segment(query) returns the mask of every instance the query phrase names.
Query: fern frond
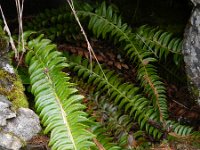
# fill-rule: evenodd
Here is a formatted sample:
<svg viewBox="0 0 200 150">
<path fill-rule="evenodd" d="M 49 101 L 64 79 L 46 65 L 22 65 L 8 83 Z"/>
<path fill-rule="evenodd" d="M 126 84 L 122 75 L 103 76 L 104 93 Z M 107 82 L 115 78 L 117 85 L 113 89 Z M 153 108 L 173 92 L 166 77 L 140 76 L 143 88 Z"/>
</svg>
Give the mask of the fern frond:
<svg viewBox="0 0 200 150">
<path fill-rule="evenodd" d="M 191 127 L 186 126 L 182 125 L 181 125 L 178 123 L 174 121 L 168 120 L 166 123 L 169 128 L 171 128 L 172 131 L 178 135 L 185 136 L 192 134 L 193 130 L 193 128 Z"/>
<path fill-rule="evenodd" d="M 117 106 L 114 106 L 112 102 L 109 102 L 109 99 L 105 96 L 101 96 L 103 95 L 98 92 L 96 92 L 93 96 L 92 94 L 92 99 L 94 99 L 96 104 L 97 105 L 94 113 L 97 114 L 93 117 L 97 118 L 101 118 L 102 125 L 104 126 L 106 131 L 110 133 L 115 137 L 115 141 L 117 141 L 118 145 L 124 147 L 124 146 L 129 144 L 128 140 L 129 132 L 133 132 L 131 130 L 136 123 L 133 120 L 129 115 L 123 113 L 123 110 L 117 108 Z"/>
<path fill-rule="evenodd" d="M 156 67 L 152 64 L 157 60 L 153 57 L 153 53 L 142 49 L 136 44 L 135 40 L 135 36 L 132 32 L 132 31 L 128 26 L 127 24 L 123 23 L 122 24 L 121 17 L 119 16 L 114 12 L 113 11 L 111 6 L 107 7 L 105 3 L 102 3 L 101 7 L 96 9 L 95 13 L 91 12 L 83 11 L 78 11 L 79 16 L 88 17 L 90 17 L 88 28 L 92 30 L 93 32 L 97 37 L 102 36 L 103 38 L 110 37 L 114 40 L 115 43 L 118 43 L 122 45 L 124 50 L 125 51 L 127 55 L 134 64 L 137 64 L 138 70 L 138 75 L 137 77 L 143 87 L 145 92 L 149 97 L 151 99 L 154 106 L 159 111 L 160 115 L 160 121 L 162 122 L 163 120 L 168 118 L 166 98 L 165 94 L 166 92 L 165 88 L 163 84 L 160 80 L 161 80 L 157 73 Z"/>
<path fill-rule="evenodd" d="M 199 141 L 200 144 L 200 132 L 196 131 L 194 131 L 191 135 L 193 139 Z"/>
<path fill-rule="evenodd" d="M 44 39 L 40 39 L 43 37 L 39 35 L 39 37 L 35 39 L 28 42 L 28 46 L 30 50 L 26 56 L 26 62 L 29 66 L 30 81 L 32 86 L 31 92 L 35 95 L 35 104 L 36 110 L 39 115 L 41 119 L 41 123 L 45 126 L 44 132 L 47 133 L 51 132 L 49 145 L 51 146 L 52 150 L 66 150 L 70 149 L 77 150 L 87 150 L 94 145 L 91 141 L 93 135 L 87 131 L 88 126 L 84 122 L 88 121 L 86 113 L 82 110 L 86 107 L 81 104 L 82 96 L 77 94 L 77 89 L 73 88 L 74 84 L 70 83 L 69 80 L 70 78 L 61 70 L 69 65 L 65 62 L 66 58 L 62 56 L 60 52 L 56 51 L 56 47 L 53 43 L 52 45 L 50 40 Z"/>
<path fill-rule="evenodd" d="M 114 104 L 117 105 L 120 110 L 122 109 L 127 113 L 131 115 L 137 121 L 140 126 L 140 128 L 145 130 L 156 138 L 160 138 L 162 134 L 159 130 L 155 128 L 148 123 L 149 119 L 157 121 L 159 121 L 158 115 L 160 113 L 153 108 L 155 107 L 150 106 L 150 101 L 138 93 L 139 88 L 138 88 L 131 84 L 127 83 L 123 83 L 122 80 L 111 71 L 105 69 L 103 70 L 106 76 L 106 79 L 99 66 L 93 64 L 93 68 L 91 71 L 91 68 L 90 63 L 85 59 L 80 58 L 82 57 L 76 56 L 78 57 L 66 55 L 67 58 L 69 59 L 68 62 L 71 66 L 69 67 L 72 71 L 77 73 L 77 76 L 85 80 L 86 83 L 91 85 L 96 86 L 95 90 L 100 92 L 101 93 L 105 93 Z"/>
<path fill-rule="evenodd" d="M 106 131 L 99 123 L 95 123 L 97 124 L 93 125 L 92 129 L 91 129 L 93 134 L 96 135 L 96 138 L 93 139 L 95 144 L 96 144 L 98 148 L 92 148 L 92 150 L 97 150 L 101 149 L 104 150 L 102 149 L 109 150 L 120 150 L 124 149 L 118 146 L 116 145 L 118 144 L 113 143 L 113 138 L 111 137 L 107 134 L 106 135 Z"/>
<path fill-rule="evenodd" d="M 171 57 L 171 55 L 173 56 L 173 60 L 174 62 L 177 66 L 180 65 L 183 60 L 183 57 L 181 52 L 182 44 L 182 40 L 183 39 L 174 37 L 172 33 L 166 32 L 157 28 L 150 27 L 146 25 L 143 25 L 137 29 L 135 33 L 138 40 L 139 45 L 145 50 L 153 52 L 155 55 L 156 56 L 161 60 L 164 58 L 166 60 L 170 54 Z"/>
<path fill-rule="evenodd" d="M 40 33 L 45 34 L 46 37 L 50 39 L 55 41 L 60 40 L 72 41 L 75 40 L 82 39 L 80 32 L 80 29 L 76 22 L 74 17 L 71 12 L 71 9 L 66 5 L 56 9 L 47 9 L 42 13 L 41 13 L 31 20 L 27 22 L 25 22 L 25 29 L 38 31 Z M 80 10 L 87 10 L 89 11 L 93 8 L 87 3 L 81 3 L 81 5 L 76 3 L 75 4 L 75 8 L 79 9 Z"/>
<path fill-rule="evenodd" d="M 100 91 L 96 92 L 94 91 L 95 87 L 87 84 L 86 82 L 85 85 L 83 81 L 80 77 L 79 79 L 75 76 L 73 75 L 72 79 L 78 86 L 84 94 L 85 97 L 87 97 L 87 107 L 90 108 L 88 111 L 94 118 L 100 122 L 105 129 L 105 132 L 110 136 L 114 137 L 114 142 L 119 144 L 118 145 L 118 146 L 131 148 L 135 147 L 133 140 L 135 140 L 141 142 L 145 142 L 145 133 L 143 130 L 143 135 L 138 139 L 136 139 L 135 132 L 139 129 L 138 125 L 130 115 L 124 113 L 124 110 L 120 109 L 109 100 L 109 96 L 102 95 Z"/>
<path fill-rule="evenodd" d="M 195 130 L 191 127 L 184 125 L 182 125 L 177 122 L 170 120 L 169 119 L 166 123 L 169 128 L 170 132 L 169 133 L 170 136 L 169 137 L 170 140 L 172 136 L 173 137 L 172 140 L 175 138 L 179 140 L 182 140 L 195 143 L 196 142 L 198 142 L 199 144 L 200 140 L 200 132 L 198 131 L 193 131 Z"/>
</svg>

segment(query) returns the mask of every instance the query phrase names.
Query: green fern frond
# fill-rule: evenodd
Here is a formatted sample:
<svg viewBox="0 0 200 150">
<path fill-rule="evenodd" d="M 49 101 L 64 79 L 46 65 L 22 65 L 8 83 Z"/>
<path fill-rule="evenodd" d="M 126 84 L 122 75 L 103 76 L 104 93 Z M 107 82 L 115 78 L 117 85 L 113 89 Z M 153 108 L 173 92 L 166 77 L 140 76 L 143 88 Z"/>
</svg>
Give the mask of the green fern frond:
<svg viewBox="0 0 200 150">
<path fill-rule="evenodd" d="M 192 140 L 196 140 L 199 141 L 200 144 L 200 133 L 199 131 L 194 131 L 191 135 L 191 137 L 194 139 Z"/>
<path fill-rule="evenodd" d="M 105 129 L 105 132 L 109 134 L 107 135 L 110 136 L 114 137 L 114 142 L 119 144 L 118 145 L 118 146 L 125 147 L 132 147 L 133 149 L 133 144 L 130 139 L 134 136 L 134 141 L 135 139 L 135 133 L 133 133 L 139 129 L 139 128 L 137 124 L 130 115 L 124 114 L 124 110 L 120 109 L 109 100 L 109 98 L 104 95 L 102 95 L 101 91 L 99 91 L 95 92 L 93 86 L 89 85 L 86 83 L 84 84 L 83 80 L 80 78 L 79 80 L 74 74 L 72 78 L 73 82 L 77 83 L 78 87 L 82 89 L 87 96 L 86 95 L 88 101 L 87 103 L 87 107 L 91 109 L 88 111 L 96 120 L 100 120 L 100 122 Z M 144 133 L 143 136 L 142 142 L 145 141 L 144 137 Z M 142 137 L 139 138 L 140 142 Z"/>
<path fill-rule="evenodd" d="M 193 130 L 193 128 L 191 127 L 186 126 L 182 125 L 181 125 L 178 123 L 174 121 L 168 120 L 166 123 L 169 128 L 172 128 L 169 130 L 171 130 L 178 135 L 185 136 L 192 134 Z"/>
<path fill-rule="evenodd" d="M 184 125 L 182 125 L 177 122 L 170 120 L 169 119 L 166 123 L 166 124 L 169 129 L 169 136 L 170 134 L 169 139 L 173 138 L 171 139 L 173 140 L 175 138 L 179 139 L 186 140 L 189 142 L 195 142 L 193 143 L 198 142 L 199 144 L 200 140 L 200 132 L 198 131 L 193 131 L 195 130 L 191 127 Z"/>
<path fill-rule="evenodd" d="M 70 9 L 67 8 L 67 6 L 65 6 L 58 9 L 45 10 L 45 12 L 39 14 L 39 15 L 32 19 L 32 21 L 25 22 L 25 29 L 39 31 L 37 32 L 45 34 L 45 36 L 52 40 L 56 40 L 57 39 L 61 40 L 62 39 L 67 40 L 71 40 L 78 35 L 79 27 L 74 25 L 75 23 L 74 19 L 70 12 Z"/>
<path fill-rule="evenodd" d="M 146 25 L 143 25 L 137 29 L 135 33 L 137 38 L 136 38 L 140 46 L 141 47 L 145 50 L 153 52 L 157 58 L 158 57 L 161 61 L 164 58 L 166 60 L 170 54 L 171 57 L 171 55 L 173 56 L 173 60 L 176 65 L 180 65 L 183 60 L 183 57 L 181 52 L 182 46 L 182 39 L 174 37 L 172 33 L 166 32 L 157 28 L 150 27 Z"/>
<path fill-rule="evenodd" d="M 124 149 L 120 147 L 116 144 L 112 142 L 113 140 L 112 136 L 111 138 L 107 133 L 106 135 L 106 131 L 99 123 L 95 123 L 97 124 L 93 125 L 92 129 L 91 129 L 93 134 L 97 136 L 95 137 L 97 138 L 93 139 L 95 144 L 98 146 L 96 148 L 92 148 L 92 150 L 98 150 L 104 148 L 106 150 L 120 150 Z"/>
<path fill-rule="evenodd" d="M 95 100 L 96 106 L 95 110 L 94 110 L 96 115 L 95 117 L 101 118 L 101 122 L 102 124 L 105 128 L 107 132 L 112 133 L 112 134 L 115 138 L 115 142 L 116 140 L 118 144 L 119 145 L 123 147 L 126 145 L 128 145 L 128 139 L 129 133 L 135 124 L 136 124 L 130 116 L 126 114 L 123 114 L 123 110 L 117 108 L 117 106 L 114 106 L 112 102 L 109 102 L 109 99 L 105 96 L 101 96 L 103 95 L 98 92 L 96 92 L 92 97 L 93 100 Z"/>
<path fill-rule="evenodd" d="M 136 44 L 135 39 L 135 34 L 132 33 L 132 31 L 128 25 L 124 23 L 122 23 L 121 18 L 119 15 L 114 12 L 113 11 L 111 6 L 107 7 L 105 3 L 101 3 L 103 4 L 99 7 L 101 8 L 96 9 L 95 13 L 86 11 L 77 11 L 80 17 L 81 16 L 86 17 L 90 17 L 88 28 L 92 30 L 93 32 L 97 37 L 102 36 L 103 38 L 110 37 L 114 40 L 115 43 L 118 43 L 122 45 L 124 50 L 125 51 L 127 55 L 134 64 L 137 64 L 138 70 L 138 75 L 137 77 L 143 87 L 145 92 L 149 97 L 152 101 L 155 108 L 159 110 L 160 116 L 160 121 L 162 122 L 163 120 L 168 118 L 167 108 L 166 95 L 165 97 L 166 92 L 165 88 L 163 84 L 160 80 L 161 80 L 157 73 L 156 67 L 152 64 L 157 60 L 153 57 L 153 53 L 142 49 Z"/>
<path fill-rule="evenodd" d="M 159 112 L 154 109 L 154 107 L 150 106 L 150 101 L 138 93 L 139 88 L 138 88 L 131 84 L 127 83 L 123 83 L 121 79 L 111 71 L 105 69 L 103 70 L 106 76 L 106 79 L 99 66 L 93 64 L 93 68 L 91 71 L 91 67 L 90 64 L 87 59 L 83 59 L 80 57 L 70 56 L 66 54 L 67 59 L 68 57 L 68 62 L 70 65 L 70 69 L 74 72 L 76 72 L 78 77 L 84 79 L 86 83 L 95 86 L 95 90 L 100 92 L 101 93 L 105 93 L 114 104 L 117 105 L 120 110 L 124 110 L 124 112 L 129 114 L 137 121 L 140 126 L 140 128 L 145 130 L 156 138 L 160 138 L 162 134 L 159 130 L 155 128 L 148 123 L 149 119 L 154 120 L 159 122 Z"/>
<path fill-rule="evenodd" d="M 36 110 L 39 115 L 41 119 L 41 123 L 45 126 L 44 132 L 47 133 L 51 132 L 49 145 L 51 146 L 52 150 L 66 150 L 70 149 L 77 150 L 87 150 L 94 145 L 91 141 L 93 135 L 87 131 L 88 127 L 85 123 L 88 119 L 86 117 L 86 113 L 82 110 L 86 107 L 81 104 L 82 96 L 77 94 L 77 89 L 73 88 L 74 84 L 70 83 L 69 80 L 70 78 L 61 70 L 69 65 L 65 62 L 66 58 L 62 56 L 60 52 L 56 51 L 56 47 L 53 43 L 52 45 L 50 40 L 44 39 L 40 39 L 43 37 L 39 35 L 39 37 L 28 42 L 28 48 L 30 49 L 26 56 L 26 62 L 29 66 L 30 81 L 32 86 L 31 90 L 35 97 L 35 104 Z"/>
<path fill-rule="evenodd" d="M 40 33 L 45 34 L 46 37 L 52 40 L 60 40 L 73 41 L 75 38 L 75 40 L 82 39 L 81 35 L 80 34 L 80 29 L 78 25 L 75 20 L 74 16 L 72 15 L 71 10 L 67 5 L 65 5 L 61 7 L 56 9 L 47 9 L 42 13 L 41 13 L 34 18 L 30 21 L 25 22 L 25 29 L 38 31 Z M 75 3 L 75 8 L 81 10 L 86 10 L 90 11 L 92 8 L 88 3 L 80 4 Z"/>
</svg>

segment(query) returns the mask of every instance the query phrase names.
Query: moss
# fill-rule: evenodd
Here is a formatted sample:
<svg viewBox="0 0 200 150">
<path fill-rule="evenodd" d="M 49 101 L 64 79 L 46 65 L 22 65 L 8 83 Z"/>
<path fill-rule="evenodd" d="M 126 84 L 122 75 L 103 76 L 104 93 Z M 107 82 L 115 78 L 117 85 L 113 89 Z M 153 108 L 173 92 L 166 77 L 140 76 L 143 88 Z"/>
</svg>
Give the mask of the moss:
<svg viewBox="0 0 200 150">
<path fill-rule="evenodd" d="M 12 102 L 14 107 L 16 108 L 23 107 L 28 107 L 28 102 L 26 97 L 24 93 L 24 88 L 22 84 L 21 80 L 18 75 L 14 74 L 11 74 L 1 69 L 0 70 L 0 94 L 4 95 Z"/>
</svg>

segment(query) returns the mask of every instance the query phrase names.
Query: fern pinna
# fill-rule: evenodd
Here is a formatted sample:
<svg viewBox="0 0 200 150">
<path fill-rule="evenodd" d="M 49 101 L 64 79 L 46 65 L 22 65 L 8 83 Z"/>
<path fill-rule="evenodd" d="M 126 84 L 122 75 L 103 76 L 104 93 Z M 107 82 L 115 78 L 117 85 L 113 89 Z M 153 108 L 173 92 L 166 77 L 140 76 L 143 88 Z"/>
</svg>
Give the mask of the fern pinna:
<svg viewBox="0 0 200 150">
<path fill-rule="evenodd" d="M 93 136 L 88 130 L 88 126 L 84 123 L 88 120 L 86 117 L 86 113 L 82 110 L 86 107 L 81 104 L 82 96 L 77 94 L 77 89 L 73 88 L 74 84 L 69 82 L 69 78 L 66 73 L 62 72 L 63 68 L 69 65 L 65 62 L 66 58 L 62 56 L 60 52 L 56 51 L 56 46 L 50 42 L 52 41 L 46 39 L 42 39 L 42 36 L 35 39 L 28 42 L 29 51 L 26 56 L 26 62 L 29 66 L 30 81 L 32 86 L 31 90 L 35 97 L 35 104 L 36 110 L 39 115 L 41 119 L 41 122 L 45 127 L 44 133 L 47 133 L 51 131 L 50 140 L 49 144 L 53 150 L 87 150 L 94 145 L 91 141 Z"/>
<path fill-rule="evenodd" d="M 105 3 L 101 3 L 103 4 L 93 12 L 83 11 L 77 11 L 78 15 L 84 17 L 90 17 L 90 19 L 88 27 L 92 30 L 94 34 L 98 37 L 101 35 L 103 38 L 110 37 L 114 40 L 115 43 L 118 43 L 122 45 L 127 55 L 134 64 L 137 64 L 138 70 L 138 75 L 137 77 L 143 87 L 145 92 L 149 97 L 154 105 L 155 109 L 159 109 L 158 110 L 160 114 L 160 121 L 162 122 L 166 119 L 168 118 L 168 116 L 166 98 L 166 91 L 164 86 L 160 78 L 157 74 L 157 72 L 156 68 L 153 64 L 156 60 L 154 57 L 152 52 L 146 51 L 141 48 L 136 44 L 135 39 L 135 34 L 133 34 L 131 29 L 129 28 L 127 24 L 123 24 L 120 17 L 113 11 L 111 5 L 107 8 Z"/>
</svg>

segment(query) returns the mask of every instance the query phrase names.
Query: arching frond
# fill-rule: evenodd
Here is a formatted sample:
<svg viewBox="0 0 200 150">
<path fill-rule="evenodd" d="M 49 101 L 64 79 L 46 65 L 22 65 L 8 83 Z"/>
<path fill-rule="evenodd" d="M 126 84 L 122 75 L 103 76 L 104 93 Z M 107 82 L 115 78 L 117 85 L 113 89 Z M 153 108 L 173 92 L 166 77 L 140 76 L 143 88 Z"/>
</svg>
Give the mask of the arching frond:
<svg viewBox="0 0 200 150">
<path fill-rule="evenodd" d="M 113 39 L 114 43 L 116 43 L 120 44 L 123 48 L 127 55 L 134 64 L 137 64 L 138 73 L 137 78 L 141 83 L 141 85 L 144 89 L 145 92 L 152 101 L 153 104 L 156 110 L 157 108 L 160 114 L 160 121 L 162 121 L 168 117 L 167 108 L 166 98 L 165 93 L 165 88 L 160 78 L 157 73 L 156 67 L 153 64 L 156 60 L 153 55 L 153 53 L 145 50 L 138 46 L 138 45 L 135 41 L 135 34 L 133 34 L 131 29 L 129 28 L 127 24 L 122 22 L 120 16 L 113 11 L 111 6 L 107 7 L 105 3 L 101 3 L 103 4 L 93 12 L 83 11 L 78 11 L 79 16 L 86 17 L 90 17 L 90 19 L 88 27 L 92 30 L 94 34 L 98 37 L 102 36 L 103 38 L 110 37 Z"/>
<path fill-rule="evenodd" d="M 32 86 L 31 90 L 35 97 L 35 104 L 36 110 L 39 115 L 41 119 L 41 123 L 45 126 L 45 133 L 51 132 L 49 145 L 51 146 L 52 150 L 66 150 L 70 149 L 77 150 L 88 150 L 93 144 L 91 140 L 93 136 L 88 130 L 87 132 L 88 126 L 83 123 L 87 121 L 86 114 L 83 110 L 85 106 L 81 104 L 82 96 L 77 94 L 77 89 L 73 88 L 74 84 L 70 83 L 69 78 L 66 73 L 62 72 L 63 68 L 69 65 L 65 62 L 66 58 L 62 56 L 60 52 L 56 51 L 56 47 L 53 43 L 52 45 L 50 40 L 46 39 L 40 39 L 43 37 L 39 35 L 39 37 L 28 42 L 28 46 L 30 50 L 26 56 L 26 62 L 29 66 L 30 81 Z"/>
<path fill-rule="evenodd" d="M 132 116 L 137 121 L 140 126 L 140 128 L 145 130 L 156 138 L 160 138 L 162 134 L 160 131 L 149 124 L 148 121 L 151 120 L 159 121 L 159 113 L 154 107 L 150 106 L 150 101 L 138 93 L 139 88 L 138 88 L 131 84 L 127 83 L 123 83 L 121 79 L 112 71 L 107 70 L 103 70 L 106 76 L 106 78 L 103 74 L 99 66 L 93 64 L 93 67 L 91 71 L 91 69 L 90 63 L 85 59 L 80 58 L 82 57 L 78 57 L 66 55 L 68 59 L 68 63 L 70 64 L 70 67 L 69 67 L 72 71 L 77 73 L 77 76 L 85 80 L 86 83 L 91 85 L 96 86 L 95 90 L 100 92 L 101 93 L 105 93 L 114 104 L 118 106 L 118 108 L 123 110 Z"/>
</svg>

